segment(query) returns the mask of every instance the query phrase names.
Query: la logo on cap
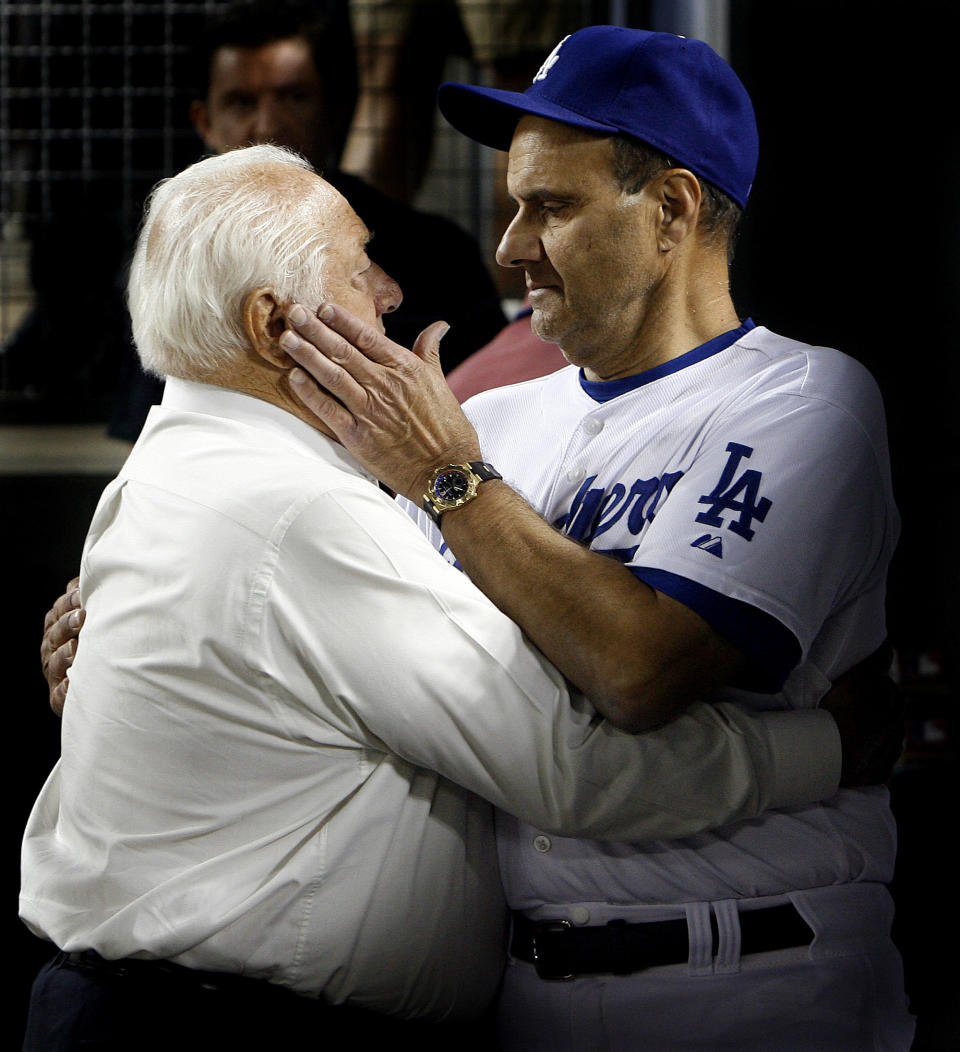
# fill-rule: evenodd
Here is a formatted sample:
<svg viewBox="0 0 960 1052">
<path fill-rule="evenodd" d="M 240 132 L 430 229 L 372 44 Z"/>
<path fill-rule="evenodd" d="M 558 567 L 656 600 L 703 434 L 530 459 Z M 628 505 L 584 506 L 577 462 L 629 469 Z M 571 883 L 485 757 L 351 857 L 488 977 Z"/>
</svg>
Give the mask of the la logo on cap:
<svg viewBox="0 0 960 1052">
<path fill-rule="evenodd" d="M 569 34 L 557 44 L 543 63 L 533 79 L 533 83 L 545 79 L 548 73 L 558 59 L 558 54 L 565 42 L 569 39 Z"/>
</svg>

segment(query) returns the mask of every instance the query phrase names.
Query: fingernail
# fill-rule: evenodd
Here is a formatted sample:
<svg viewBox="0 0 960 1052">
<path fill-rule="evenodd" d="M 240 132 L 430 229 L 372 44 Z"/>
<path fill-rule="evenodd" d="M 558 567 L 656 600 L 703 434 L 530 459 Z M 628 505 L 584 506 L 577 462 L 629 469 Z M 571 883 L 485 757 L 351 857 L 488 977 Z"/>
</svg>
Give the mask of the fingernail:
<svg viewBox="0 0 960 1052">
<path fill-rule="evenodd" d="M 443 338 L 450 330 L 450 326 L 448 323 L 445 328 L 439 333 L 438 338 L 438 342 L 443 339 Z"/>
<path fill-rule="evenodd" d="M 295 325 L 303 324 L 308 319 L 308 314 L 306 310 L 299 305 L 295 305 L 287 312 L 287 317 L 290 322 Z"/>
<path fill-rule="evenodd" d="M 70 595 L 70 602 L 73 607 L 80 607 L 81 603 L 79 589 L 75 589 Z"/>
<path fill-rule="evenodd" d="M 290 383 L 298 385 L 303 384 L 306 380 L 306 376 L 301 369 L 295 368 L 288 373 L 288 379 Z"/>
<path fill-rule="evenodd" d="M 80 626 L 81 616 L 79 611 L 74 611 L 70 616 L 69 620 L 69 624 L 71 628 L 79 628 Z"/>
<path fill-rule="evenodd" d="M 289 351 L 296 347 L 298 343 L 298 339 L 296 335 L 289 330 L 285 330 L 279 338 L 278 342 L 281 348 Z"/>
<path fill-rule="evenodd" d="M 328 304 L 324 304 L 318 309 L 317 316 L 319 319 L 326 322 L 332 319 L 334 315 L 334 310 L 332 306 Z"/>
</svg>

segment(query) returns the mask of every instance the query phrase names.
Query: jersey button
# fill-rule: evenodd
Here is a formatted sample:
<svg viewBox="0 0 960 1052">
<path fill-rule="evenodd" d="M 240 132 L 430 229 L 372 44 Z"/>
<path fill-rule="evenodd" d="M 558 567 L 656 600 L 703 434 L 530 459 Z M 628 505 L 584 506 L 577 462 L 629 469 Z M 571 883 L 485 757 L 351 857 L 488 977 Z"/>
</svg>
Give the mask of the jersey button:
<svg viewBox="0 0 960 1052">
<path fill-rule="evenodd" d="M 590 418 L 584 422 L 584 431 L 589 435 L 594 436 L 598 434 L 602 431 L 604 426 L 603 421 L 595 418 Z"/>
<path fill-rule="evenodd" d="M 590 911 L 584 906 L 574 906 L 570 911 L 570 918 L 573 923 L 577 925 L 584 925 L 588 923 L 590 919 Z"/>
<path fill-rule="evenodd" d="M 551 841 L 549 837 L 541 834 L 535 837 L 533 841 L 533 845 L 536 851 L 543 853 L 548 852 L 551 848 Z"/>
<path fill-rule="evenodd" d="M 567 472 L 566 477 L 568 481 L 574 483 L 582 481 L 586 474 L 586 470 L 583 468 L 573 468 Z"/>
</svg>

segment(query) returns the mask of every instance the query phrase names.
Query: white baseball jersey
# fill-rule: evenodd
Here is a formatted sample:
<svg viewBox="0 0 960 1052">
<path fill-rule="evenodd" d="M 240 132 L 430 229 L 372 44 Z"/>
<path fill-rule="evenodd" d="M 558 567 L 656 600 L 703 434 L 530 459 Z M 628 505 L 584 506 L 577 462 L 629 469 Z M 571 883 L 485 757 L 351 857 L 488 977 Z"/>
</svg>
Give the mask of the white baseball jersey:
<svg viewBox="0 0 960 1052">
<path fill-rule="evenodd" d="M 485 457 L 557 529 L 626 564 L 640 579 L 696 610 L 748 658 L 742 679 L 721 694 L 755 709 L 815 706 L 832 679 L 872 652 L 884 639 L 885 574 L 900 529 L 891 491 L 883 411 L 877 387 L 862 367 L 834 350 L 803 345 L 747 324 L 644 374 L 605 383 L 588 383 L 573 366 L 538 380 L 481 393 L 466 403 Z M 497 818 L 498 853 L 508 902 L 534 919 L 564 919 L 576 926 L 686 918 L 689 962 L 653 967 L 625 976 L 583 975 L 570 982 L 542 981 L 530 963 L 509 959 L 499 1006 L 500 1042 L 505 1052 L 635 1052 L 638 1048 L 725 1052 L 810 1052 L 815 1049 L 905 1052 L 915 1030 L 904 997 L 902 964 L 890 937 L 893 904 L 885 885 L 893 874 L 895 831 L 886 789 L 845 790 L 818 805 L 781 811 L 681 840 L 623 844 L 556 838 L 500 812 Z M 791 902 L 815 934 L 813 944 L 741 956 L 740 912 Z M 590 581 L 583 582 L 583 617 L 590 617 Z"/>
<path fill-rule="evenodd" d="M 864 368 L 836 350 L 806 346 L 749 323 L 650 371 L 620 380 L 591 384 L 574 366 L 540 379 L 482 393 L 465 404 L 479 435 L 483 454 L 546 519 L 570 537 L 623 562 L 643 581 L 694 609 L 747 656 L 748 666 L 740 682 L 723 691 L 724 698 L 763 709 L 815 706 L 833 679 L 877 648 L 885 637 L 885 576 L 900 526 L 891 491 L 883 407 L 876 385 Z M 555 904 L 586 903 L 595 923 L 604 923 L 598 903 L 622 906 L 761 897 L 845 882 L 890 880 L 896 839 L 885 790 L 843 791 L 829 802 L 679 841 L 627 846 L 548 838 L 506 817 L 501 823 L 501 864 L 510 904 L 535 916 L 557 916 Z M 590 585 L 584 582 L 583 617 L 590 617 Z"/>
</svg>

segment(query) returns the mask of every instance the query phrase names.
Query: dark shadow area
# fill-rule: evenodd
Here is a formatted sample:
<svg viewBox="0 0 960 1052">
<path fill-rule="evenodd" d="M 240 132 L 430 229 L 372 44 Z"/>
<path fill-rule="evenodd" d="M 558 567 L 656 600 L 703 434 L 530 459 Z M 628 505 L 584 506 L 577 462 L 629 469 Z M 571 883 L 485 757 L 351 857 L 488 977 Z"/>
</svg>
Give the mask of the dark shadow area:
<svg viewBox="0 0 960 1052">
<path fill-rule="evenodd" d="M 15 757 L 9 791 L 8 831 L 4 839 L 3 890 L 3 935 L 15 962 L 9 981 L 8 1007 L 0 1046 L 10 1049 L 19 1049 L 30 985 L 38 968 L 51 954 L 50 945 L 30 935 L 17 916 L 20 841 L 32 804 L 59 754 L 59 721 L 47 706 L 47 689 L 40 670 L 39 645 L 45 611 L 77 570 L 86 529 L 107 478 L 95 476 L 57 476 L 37 477 L 0 475 L 0 506 L 3 510 L 1 542 L 7 555 L 10 605 L 3 635 L 3 649 L 11 752 Z"/>
<path fill-rule="evenodd" d="M 959 312 L 954 287 L 960 252 L 960 137 L 942 102 L 955 94 L 953 46 L 960 16 L 950 5 L 922 2 L 882 16 L 862 3 L 733 1 L 732 60 L 754 98 L 760 130 L 761 162 L 735 271 L 735 297 L 741 312 L 785 335 L 841 349 L 864 363 L 879 381 L 886 405 L 896 495 L 902 518 L 902 536 L 889 581 L 888 621 L 908 702 L 908 761 L 893 780 L 892 797 L 900 844 L 893 890 L 898 911 L 894 934 L 905 960 L 907 990 L 919 1021 L 915 1052 L 945 1052 L 960 1048 L 960 970 L 952 950 L 960 933 L 960 909 L 949 891 L 958 803 L 956 750 L 957 664 L 956 561 L 948 541 L 956 512 L 957 426 L 953 403 L 960 379 L 955 346 Z M 843 522 L 837 522 L 838 544 L 843 542 Z"/>
</svg>

